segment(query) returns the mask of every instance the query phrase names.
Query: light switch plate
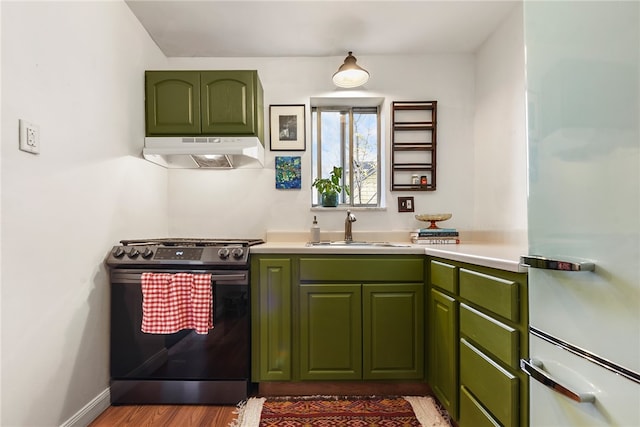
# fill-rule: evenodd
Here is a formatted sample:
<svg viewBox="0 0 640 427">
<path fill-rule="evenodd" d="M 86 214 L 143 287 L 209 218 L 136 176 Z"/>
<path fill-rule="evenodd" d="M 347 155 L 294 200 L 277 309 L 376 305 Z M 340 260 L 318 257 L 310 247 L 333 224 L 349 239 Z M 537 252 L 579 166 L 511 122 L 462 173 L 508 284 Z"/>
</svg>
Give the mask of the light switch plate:
<svg viewBox="0 0 640 427">
<path fill-rule="evenodd" d="M 19 121 L 19 146 L 20 150 L 34 154 L 40 154 L 40 132 L 38 126 L 34 124 L 21 119 Z"/>
<path fill-rule="evenodd" d="M 413 195 L 408 197 L 398 197 L 398 212 L 414 212 L 414 199 Z"/>
</svg>

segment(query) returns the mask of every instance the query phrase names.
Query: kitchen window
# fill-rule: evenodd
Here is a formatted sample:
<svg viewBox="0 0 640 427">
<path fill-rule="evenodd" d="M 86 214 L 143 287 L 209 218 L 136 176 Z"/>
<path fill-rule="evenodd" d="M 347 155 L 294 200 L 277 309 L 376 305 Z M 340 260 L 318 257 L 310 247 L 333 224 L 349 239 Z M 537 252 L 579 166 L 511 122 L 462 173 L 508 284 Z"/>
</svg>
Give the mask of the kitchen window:
<svg viewBox="0 0 640 427">
<path fill-rule="evenodd" d="M 312 180 L 318 177 L 328 177 L 334 166 L 343 167 L 343 184 L 348 184 L 349 194 L 343 192 L 340 196 L 340 204 L 357 207 L 380 207 L 380 189 L 381 185 L 380 158 L 380 112 L 379 107 L 372 107 L 340 106 L 338 107 L 312 107 L 311 115 L 312 145 Z M 317 191 L 312 191 L 312 206 L 319 205 L 319 195 Z"/>
</svg>

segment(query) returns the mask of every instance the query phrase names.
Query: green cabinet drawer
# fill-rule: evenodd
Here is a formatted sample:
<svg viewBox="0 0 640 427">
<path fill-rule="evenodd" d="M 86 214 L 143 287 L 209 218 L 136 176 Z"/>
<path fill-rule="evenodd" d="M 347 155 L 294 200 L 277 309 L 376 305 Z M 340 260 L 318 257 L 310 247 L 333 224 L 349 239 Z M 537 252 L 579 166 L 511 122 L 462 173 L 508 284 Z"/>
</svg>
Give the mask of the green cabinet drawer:
<svg viewBox="0 0 640 427">
<path fill-rule="evenodd" d="M 466 387 L 462 386 L 460 390 L 460 416 L 458 421 L 460 426 L 487 427 L 500 427 L 500 424 L 494 420 L 492 416 L 488 413 L 476 399 L 471 395 Z"/>
<path fill-rule="evenodd" d="M 517 330 L 486 315 L 464 304 L 460 304 L 460 332 L 471 341 L 503 362 L 515 369 L 518 369 L 519 359 L 518 331 Z"/>
<path fill-rule="evenodd" d="M 457 267 L 455 266 L 432 260 L 430 264 L 430 276 L 431 284 L 451 293 L 457 293 L 458 275 Z"/>
<path fill-rule="evenodd" d="M 317 281 L 365 282 L 424 282 L 424 257 L 411 258 L 375 257 L 370 256 L 362 257 L 341 257 L 300 258 L 300 281 Z"/>
<path fill-rule="evenodd" d="M 518 378 L 498 365 L 466 340 L 461 337 L 460 342 L 460 380 L 461 386 L 465 386 L 499 422 L 506 427 L 515 427 L 519 424 L 518 397 L 519 382 Z"/>
<path fill-rule="evenodd" d="M 517 282 L 461 268 L 459 274 L 459 278 L 460 296 L 507 319 L 515 322 L 519 321 L 519 312 L 518 299 L 519 295 Z"/>
</svg>

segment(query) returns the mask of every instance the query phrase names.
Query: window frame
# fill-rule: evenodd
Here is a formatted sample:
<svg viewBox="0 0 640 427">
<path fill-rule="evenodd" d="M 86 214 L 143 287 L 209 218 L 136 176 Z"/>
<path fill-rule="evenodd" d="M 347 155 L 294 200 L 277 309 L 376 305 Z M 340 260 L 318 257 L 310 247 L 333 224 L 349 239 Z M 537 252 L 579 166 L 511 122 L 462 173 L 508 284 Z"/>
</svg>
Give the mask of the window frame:
<svg viewBox="0 0 640 427">
<path fill-rule="evenodd" d="M 358 208 L 382 208 L 383 197 L 381 192 L 383 185 L 382 143 L 381 124 L 381 106 L 338 105 L 334 106 L 311 106 L 312 127 L 316 134 L 312 136 L 312 164 L 312 174 L 322 172 L 322 138 L 321 134 L 322 124 L 322 112 L 337 112 L 348 116 L 348 138 L 345 138 L 345 129 L 341 129 L 340 152 L 340 165 L 343 169 L 343 175 L 342 180 L 343 184 L 348 173 L 349 196 L 342 192 L 339 205 Z M 376 120 L 376 203 L 362 203 L 354 204 L 354 152 L 355 146 L 354 135 L 355 131 L 353 118 L 358 112 L 375 114 Z M 314 193 L 312 193 L 312 207 L 321 206 L 318 192 L 316 192 L 317 203 L 314 203 Z M 346 158 L 347 153 L 349 158 Z"/>
</svg>

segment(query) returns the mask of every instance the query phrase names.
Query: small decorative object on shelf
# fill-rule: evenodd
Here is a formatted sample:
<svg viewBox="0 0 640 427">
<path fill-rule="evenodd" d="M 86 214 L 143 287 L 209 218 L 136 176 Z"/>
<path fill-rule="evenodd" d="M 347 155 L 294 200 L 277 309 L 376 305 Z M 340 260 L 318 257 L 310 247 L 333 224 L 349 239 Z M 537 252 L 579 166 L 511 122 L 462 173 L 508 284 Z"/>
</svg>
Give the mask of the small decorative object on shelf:
<svg viewBox="0 0 640 427">
<path fill-rule="evenodd" d="M 391 109 L 391 174 L 391 191 L 436 191 L 436 156 L 437 124 L 437 101 L 393 101 Z"/>
</svg>

